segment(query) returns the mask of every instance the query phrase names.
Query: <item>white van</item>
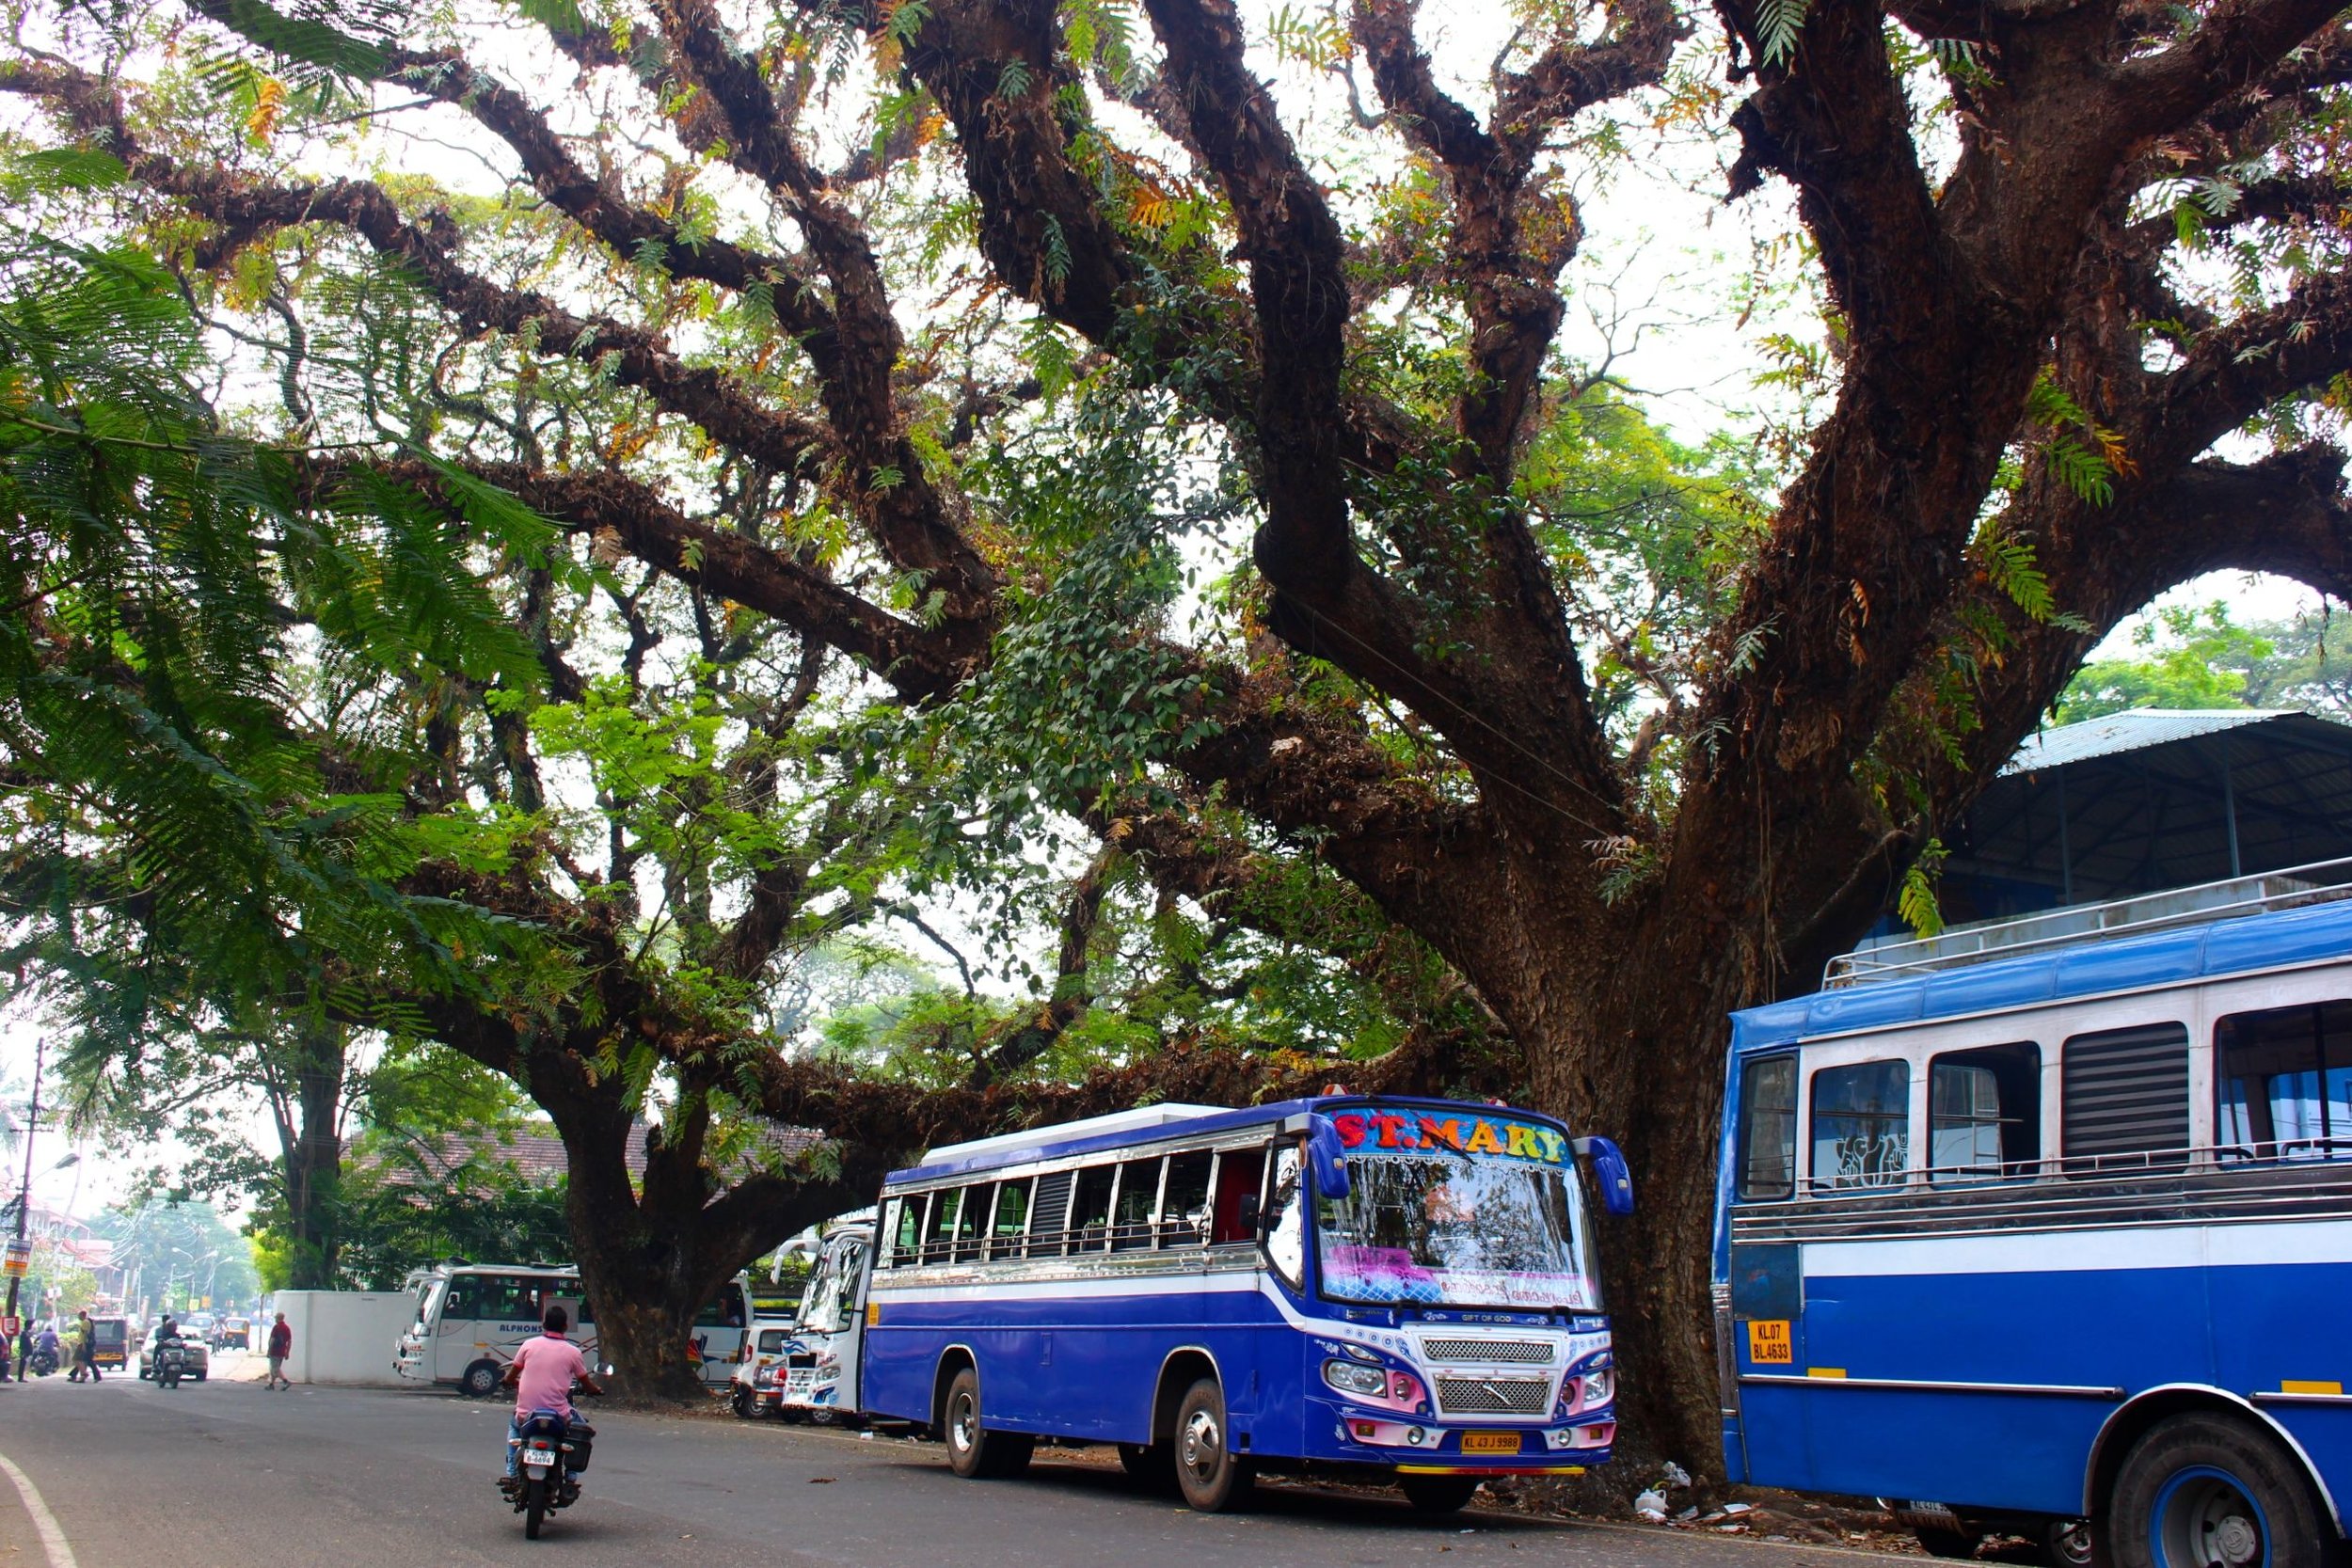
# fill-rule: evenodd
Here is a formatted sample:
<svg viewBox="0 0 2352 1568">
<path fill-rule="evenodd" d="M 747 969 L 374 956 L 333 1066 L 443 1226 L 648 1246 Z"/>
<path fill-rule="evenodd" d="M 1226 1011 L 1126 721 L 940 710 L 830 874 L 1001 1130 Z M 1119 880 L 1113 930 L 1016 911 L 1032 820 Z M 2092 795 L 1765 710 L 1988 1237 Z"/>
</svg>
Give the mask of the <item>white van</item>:
<svg viewBox="0 0 2352 1568">
<path fill-rule="evenodd" d="M 736 1415 L 748 1419 L 777 1413 L 782 1392 L 780 1386 L 787 1350 L 793 1347 L 792 1320 L 788 1318 L 755 1316 L 743 1357 L 736 1367 L 729 1399 Z"/>
</svg>

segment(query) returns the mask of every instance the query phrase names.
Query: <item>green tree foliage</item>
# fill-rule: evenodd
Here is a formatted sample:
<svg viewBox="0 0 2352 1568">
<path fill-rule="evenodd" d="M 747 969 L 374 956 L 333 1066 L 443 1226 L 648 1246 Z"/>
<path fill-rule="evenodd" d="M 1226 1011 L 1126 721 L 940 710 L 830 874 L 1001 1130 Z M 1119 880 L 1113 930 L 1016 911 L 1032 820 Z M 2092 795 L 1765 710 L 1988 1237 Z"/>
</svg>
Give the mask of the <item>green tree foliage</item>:
<svg viewBox="0 0 2352 1568">
<path fill-rule="evenodd" d="M 27 188 L 27 222 L 148 259 L 232 354 L 223 400 L 312 479 L 435 507 L 526 651 L 530 672 L 366 645 L 315 661 L 303 718 L 366 759 L 333 794 L 393 848 L 364 864 L 420 927 L 300 988 L 396 1033 L 433 1037 L 522 1078 L 560 1128 L 611 1130 L 646 1109 L 682 1187 L 574 1165 L 575 1240 L 622 1273 L 678 1230 L 642 1199 L 685 1190 L 715 1243 L 675 1277 L 707 1274 L 806 1199 L 853 1191 L 895 1142 L 1118 1094 L 1265 1092 L 1265 1059 L 1219 1076 L 1195 1037 L 1396 1038 L 1359 1077 L 1459 1083 L 1501 1033 L 1511 1075 L 1549 1108 L 1622 1136 L 1655 1195 L 1608 1255 L 1660 1325 L 1708 1322 L 1704 1240 L 1724 1009 L 1812 982 L 2046 710 L 2096 638 L 2165 589 L 2211 570 L 2267 569 L 2347 591 L 2339 427 L 2352 355 L 2343 155 L 2346 23 L 2312 0 L 2092 12 L 1778 4 L 1514 5 L 1492 40 L 1436 39 L 1409 6 L 816 4 L 741 21 L 699 0 L 409 11 L 190 2 L 117 21 L 43 5 L 0 83 L 38 105 L 18 151 L 123 174 Z M 1772 407 L 1729 441 L 1666 443 L 1610 362 L 1578 363 L 1559 342 L 1594 192 L 1690 140 L 1768 230 L 1733 302 L 1768 307 Z M 974 977 L 910 1007 L 930 1078 L 882 1095 L 777 1039 L 779 974 L 810 946 L 872 924 L 933 962 L 895 908 L 926 895 L 986 908 L 944 935 Z M 1711 1448 L 1713 1358 L 1694 1336 L 1629 1332 L 1629 1389 L 1669 1389 L 1679 1452 Z M 749 1111 L 833 1133 L 815 1164 L 720 1184 L 713 1148 L 763 1148 Z M 525 923 L 556 938 L 535 965 L 433 926 L 441 911 Z M 1100 1075 L 1006 1090 L 1077 1031 L 1111 1053 Z M 606 1324 L 657 1358 L 684 1289 L 664 1311 Z"/>
<path fill-rule="evenodd" d="M 2058 722 L 2072 722 L 2130 708 L 2301 707 L 2312 711 L 2347 714 L 2344 662 L 2330 653 L 2328 622 L 2316 615 L 2283 623 L 2237 625 L 2224 601 L 2203 606 L 2167 606 L 2134 629 L 2132 656 L 2090 660 L 2082 667 L 2052 711 Z"/>
</svg>

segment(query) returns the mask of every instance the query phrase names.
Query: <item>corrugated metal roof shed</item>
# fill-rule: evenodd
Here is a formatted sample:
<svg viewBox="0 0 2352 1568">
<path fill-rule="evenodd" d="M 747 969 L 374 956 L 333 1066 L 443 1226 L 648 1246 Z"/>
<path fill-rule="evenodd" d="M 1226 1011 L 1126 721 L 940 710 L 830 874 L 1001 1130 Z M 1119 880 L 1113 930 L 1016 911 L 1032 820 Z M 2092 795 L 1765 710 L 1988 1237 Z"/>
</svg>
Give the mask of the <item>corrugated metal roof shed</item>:
<svg viewBox="0 0 2352 1568">
<path fill-rule="evenodd" d="M 2293 866 L 2352 858 L 2352 726 L 2296 710 L 2140 710 L 2046 730 L 2027 741 L 1970 809 L 1941 834 L 1948 854 L 1940 891 L 1946 918 L 1955 925 L 2181 888 Z"/>
<path fill-rule="evenodd" d="M 2027 738 L 2001 771 L 2002 776 L 2029 772 L 2215 734 L 2298 713 L 2293 709 L 2237 708 L 2215 710 L 2132 709 L 2042 731 Z"/>
</svg>

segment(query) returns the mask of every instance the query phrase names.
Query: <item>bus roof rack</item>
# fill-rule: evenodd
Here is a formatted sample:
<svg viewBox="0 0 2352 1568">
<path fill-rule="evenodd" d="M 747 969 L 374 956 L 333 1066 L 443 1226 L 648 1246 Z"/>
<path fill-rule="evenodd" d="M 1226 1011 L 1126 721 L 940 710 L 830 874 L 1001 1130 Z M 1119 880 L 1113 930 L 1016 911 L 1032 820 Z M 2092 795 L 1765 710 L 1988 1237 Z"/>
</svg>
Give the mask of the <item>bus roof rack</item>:
<svg viewBox="0 0 2352 1568">
<path fill-rule="evenodd" d="M 1107 1115 L 934 1148 L 925 1154 L 919 1164 L 925 1166 L 946 1159 L 961 1159 L 982 1153 L 1009 1150 L 1027 1146 L 1045 1146 L 1100 1134 L 1144 1131 L 1180 1121 L 1224 1114 L 1231 1108 L 1170 1102 L 1163 1102 Z"/>
<path fill-rule="evenodd" d="M 1837 990 L 1931 974 L 2078 944 L 2352 897 L 2352 861 L 2341 858 L 2096 903 L 2067 906 L 2019 917 L 1951 927 L 1933 937 L 1871 942 L 1827 963 L 1822 989 Z"/>
</svg>

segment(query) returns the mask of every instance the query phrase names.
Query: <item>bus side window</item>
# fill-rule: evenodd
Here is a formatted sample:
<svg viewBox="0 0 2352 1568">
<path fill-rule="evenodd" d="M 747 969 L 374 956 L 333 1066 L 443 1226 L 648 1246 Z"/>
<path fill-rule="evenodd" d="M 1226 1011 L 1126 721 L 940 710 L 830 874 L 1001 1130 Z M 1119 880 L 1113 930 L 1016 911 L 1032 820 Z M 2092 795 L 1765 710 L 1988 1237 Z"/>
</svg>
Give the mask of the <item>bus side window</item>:
<svg viewBox="0 0 2352 1568">
<path fill-rule="evenodd" d="M 968 1195 L 965 1189 L 947 1189 L 932 1195 L 930 1222 L 923 1248 L 923 1260 L 928 1263 L 948 1260 L 951 1256 L 962 1202 Z"/>
<path fill-rule="evenodd" d="M 1073 1173 L 1064 1170 L 1040 1177 L 1031 1206 L 1027 1255 L 1033 1258 L 1058 1257 L 1066 1248 Z"/>
<path fill-rule="evenodd" d="M 2040 1157 L 2040 1050 L 2034 1043 L 2022 1042 L 1941 1054 L 1931 1061 L 1929 1164 L 1932 1180 L 1963 1180 L 2033 1173 Z"/>
<path fill-rule="evenodd" d="M 2340 1001 L 2229 1015 L 2216 1026 L 2217 1140 L 2222 1159 L 2352 1160 L 2352 1002 Z"/>
<path fill-rule="evenodd" d="M 1738 1197 L 1744 1201 L 1788 1198 L 1793 1194 L 1796 1169 L 1796 1058 L 1785 1055 L 1748 1061 L 1742 1069 L 1739 1125 L 1740 1155 Z"/>
<path fill-rule="evenodd" d="M 1170 1155 L 1159 1219 L 1159 1240 L 1162 1246 L 1202 1245 L 1208 1236 L 1209 1193 L 1214 1155 L 1203 1150 Z"/>
<path fill-rule="evenodd" d="M 1302 1289 L 1306 1241 L 1304 1205 L 1301 1199 L 1300 1152 L 1296 1144 L 1285 1144 L 1276 1150 L 1273 1161 L 1271 1188 L 1266 1204 L 1265 1255 L 1276 1275 L 1294 1290 Z"/>
<path fill-rule="evenodd" d="M 987 1256 L 999 1259 L 1023 1257 L 1026 1251 L 1025 1239 L 1034 1178 L 1002 1182 L 996 1189 Z"/>
<path fill-rule="evenodd" d="M 1216 1167 L 1216 1189 L 1211 1235 L 1211 1244 L 1220 1245 L 1255 1241 L 1255 1227 L 1244 1220 L 1245 1198 L 1255 1198 L 1263 1192 L 1265 1152 L 1263 1148 L 1224 1150 Z"/>
<path fill-rule="evenodd" d="M 1106 1250 L 1109 1243 L 1111 1192 L 1117 1166 L 1100 1165 L 1080 1169 L 1069 1219 L 1070 1248 L 1073 1252 Z"/>
<path fill-rule="evenodd" d="M 2071 1037 L 2064 1042 L 2061 1063 L 2061 1152 L 2073 1175 L 2182 1163 L 2190 1142 L 2188 1036 L 2182 1023 L 2167 1022 Z"/>
<path fill-rule="evenodd" d="M 1809 1173 L 1814 1190 L 1891 1185 L 1903 1181 L 1908 1154 L 1910 1064 L 1898 1058 L 1819 1069 L 1812 1075 L 1811 1159 Z"/>
<path fill-rule="evenodd" d="M 955 1261 L 974 1261 L 981 1256 L 984 1229 L 990 1212 L 993 1190 L 987 1183 L 963 1189 L 956 1230 L 953 1255 Z"/>
<path fill-rule="evenodd" d="M 921 1242 L 928 1195 L 919 1195 L 904 1198 L 893 1245 L 895 1264 L 901 1266 L 913 1265 L 921 1262 Z"/>
<path fill-rule="evenodd" d="M 451 1279 L 442 1307 L 442 1318 L 449 1320 L 476 1320 L 482 1317 L 480 1280 L 479 1275 L 458 1275 Z"/>
<path fill-rule="evenodd" d="M 1119 1250 L 1145 1249 L 1153 1245 L 1153 1226 L 1164 1164 L 1160 1157 L 1128 1162 L 1120 1167 L 1120 1175 L 1112 1230 L 1112 1248 Z"/>
</svg>

